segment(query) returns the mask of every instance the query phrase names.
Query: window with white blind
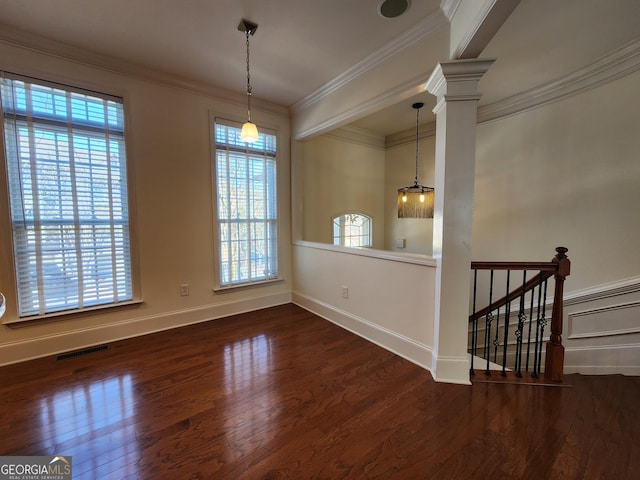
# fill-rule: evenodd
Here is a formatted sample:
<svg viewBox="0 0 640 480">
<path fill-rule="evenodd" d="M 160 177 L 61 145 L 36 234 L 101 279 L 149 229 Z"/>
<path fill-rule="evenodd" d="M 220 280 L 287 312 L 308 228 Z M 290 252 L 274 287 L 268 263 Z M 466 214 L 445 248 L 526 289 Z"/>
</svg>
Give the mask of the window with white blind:
<svg viewBox="0 0 640 480">
<path fill-rule="evenodd" d="M 2 72 L 1 81 L 3 123 L 19 317 L 27 317 L 104 306 L 132 300 L 133 296 L 123 105 L 120 98 Z"/>
<path fill-rule="evenodd" d="M 333 233 L 334 245 L 354 247 L 371 247 L 371 241 L 372 219 L 368 216 L 356 213 L 347 213 L 333 218 Z"/>
<path fill-rule="evenodd" d="M 276 153 L 276 133 L 260 128 L 259 140 L 249 145 L 240 139 L 241 125 L 216 119 L 215 126 L 215 164 L 217 199 L 218 241 L 218 286 L 222 288 L 276 279 L 278 275 L 277 231 L 278 229 L 276 180 L 277 176 Z"/>
</svg>

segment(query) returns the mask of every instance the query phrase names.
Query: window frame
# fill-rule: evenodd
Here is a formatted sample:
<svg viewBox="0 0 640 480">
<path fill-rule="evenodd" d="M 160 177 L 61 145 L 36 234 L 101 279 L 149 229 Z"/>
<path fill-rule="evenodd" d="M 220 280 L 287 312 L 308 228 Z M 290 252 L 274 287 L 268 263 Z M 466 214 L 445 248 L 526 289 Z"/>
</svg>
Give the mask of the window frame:
<svg viewBox="0 0 640 480">
<path fill-rule="evenodd" d="M 2 224 L 6 226 L 5 230 L 9 234 L 5 237 L 7 248 L 0 252 L 8 268 L 5 278 L 10 283 L 5 291 L 6 296 L 16 300 L 9 303 L 3 324 L 11 324 L 43 319 L 75 316 L 95 311 L 115 309 L 134 304 L 141 303 L 139 283 L 139 270 L 137 237 L 136 233 L 133 161 L 131 156 L 129 115 L 125 96 L 75 85 L 0 70 L 0 77 L 31 84 L 60 90 L 66 95 L 78 94 L 106 101 L 118 102 L 122 117 L 123 127 L 119 130 L 114 130 L 120 137 L 123 174 L 127 184 L 125 193 L 126 197 L 124 205 L 127 213 L 125 232 L 128 237 L 128 262 L 127 273 L 126 298 L 115 297 L 115 292 L 108 294 L 109 300 L 105 302 L 98 299 L 83 302 L 80 295 L 74 306 L 62 308 L 39 307 L 36 313 L 21 314 L 18 300 L 19 290 L 18 258 L 16 254 L 16 243 L 14 239 L 14 225 L 16 221 L 13 217 L 11 203 L 16 199 L 11 197 L 9 166 L 10 159 L 7 152 L 5 112 L 0 101 L 0 116 L 2 120 L 0 139 L 0 147 L 2 158 L 0 165 L 0 181 L 6 190 L 0 203 L 0 215 Z M 79 122 L 88 126 L 72 127 L 81 135 L 88 135 L 92 130 L 100 135 L 103 130 L 107 132 L 108 128 L 100 129 L 91 126 L 91 121 Z M 51 131 L 62 128 L 58 126 L 66 123 L 68 129 L 72 128 L 66 116 L 51 122 Z M 47 123 L 46 114 L 30 121 L 29 125 L 39 126 Z M 121 222 L 114 221 L 113 208 L 110 214 L 109 229 Z M 115 273 L 117 257 L 112 257 L 110 269 Z M 13 115 L 14 119 L 19 118 L 16 111 L 7 115 Z M 85 225 L 84 221 L 77 220 L 79 225 Z M 112 243 L 112 250 L 120 244 Z M 110 141 L 107 133 L 104 141 Z"/>
<path fill-rule="evenodd" d="M 353 248 L 373 248 L 373 217 L 362 212 L 358 211 L 347 211 L 336 215 L 332 215 L 331 222 L 333 245 L 336 246 L 341 246 Z M 365 219 L 366 219 L 368 226 L 368 232 L 367 236 L 370 242 L 366 245 L 346 245 L 346 238 L 352 238 L 345 235 L 345 225 L 342 223 L 338 224 L 336 221 L 344 218 L 349 215 L 356 215 Z M 340 229 L 340 236 L 336 238 L 335 231 L 336 227 Z M 339 243 L 335 243 L 337 238 L 339 239 Z M 364 235 L 357 235 L 360 238 Z"/>
<path fill-rule="evenodd" d="M 275 275 L 267 275 L 263 278 L 225 283 L 222 282 L 223 264 L 221 240 L 221 222 L 219 212 L 218 165 L 217 159 L 218 145 L 216 138 L 216 125 L 221 125 L 241 130 L 242 123 L 222 117 L 217 116 L 211 112 L 210 119 L 211 159 L 212 207 L 214 238 L 213 246 L 214 256 L 214 278 L 213 291 L 227 291 L 274 283 L 282 281 L 282 235 L 280 181 L 282 173 L 278 150 L 280 141 L 277 129 L 258 125 L 259 134 L 268 134 L 274 137 L 276 146 L 275 153 L 272 158 L 275 166 L 275 181 L 273 182 L 275 190 L 275 197 L 272 201 L 275 206 L 273 210 L 275 214 L 275 238 L 272 243 L 275 247 L 275 265 L 276 271 Z M 249 144 L 245 144 L 245 152 L 249 152 Z"/>
</svg>

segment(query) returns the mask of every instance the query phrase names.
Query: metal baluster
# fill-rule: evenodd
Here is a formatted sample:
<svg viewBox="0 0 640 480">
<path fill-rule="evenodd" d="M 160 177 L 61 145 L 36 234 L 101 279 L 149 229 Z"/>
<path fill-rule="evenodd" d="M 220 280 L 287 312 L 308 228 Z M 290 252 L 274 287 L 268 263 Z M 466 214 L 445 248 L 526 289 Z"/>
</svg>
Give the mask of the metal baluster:
<svg viewBox="0 0 640 480">
<path fill-rule="evenodd" d="M 541 312 L 542 280 L 543 282 L 542 276 L 538 285 L 537 317 L 536 320 L 536 333 L 534 349 L 534 363 L 532 377 L 537 378 L 540 371 L 539 354 L 539 349 L 542 341 L 539 337 L 540 330 Z"/>
<path fill-rule="evenodd" d="M 507 302 L 505 309 L 504 334 L 503 350 L 502 369 L 501 376 L 507 376 L 506 369 L 507 357 L 508 335 L 509 323 L 511 302 Z M 509 292 L 510 274 L 511 270 L 507 270 L 506 285 L 506 295 L 508 298 Z"/>
<path fill-rule="evenodd" d="M 542 312 L 540 316 L 539 324 L 540 332 L 540 343 L 538 353 L 538 373 L 541 369 L 541 361 L 542 349 L 544 334 L 544 328 L 548 322 L 546 319 L 546 306 L 547 284 L 548 280 L 545 278 L 544 285 L 544 291 L 542 297 Z"/>
<path fill-rule="evenodd" d="M 475 375 L 474 364 L 474 358 L 476 354 L 477 345 L 478 321 L 476 314 L 476 307 L 477 285 L 477 270 L 474 270 L 473 297 L 473 317 L 472 338 L 472 342 L 470 366 L 470 375 L 473 376 Z"/>
<path fill-rule="evenodd" d="M 528 334 L 527 345 L 526 362 L 525 369 L 528 373 L 529 369 L 530 349 L 531 343 L 531 335 L 533 319 L 534 304 L 535 290 L 536 287 L 534 286 L 531 291 L 530 297 L 531 297 L 529 318 L 528 319 Z M 542 272 L 539 274 L 542 275 Z"/>
<path fill-rule="evenodd" d="M 522 291 L 520 295 L 520 302 L 518 316 L 518 325 L 515 333 L 516 339 L 516 345 L 515 368 L 517 377 L 522 377 L 522 346 L 524 322 L 526 318 L 524 311 L 526 288 L 526 270 L 523 271 Z"/>
<path fill-rule="evenodd" d="M 491 375 L 490 364 L 490 347 L 491 331 L 491 327 L 493 316 L 492 312 L 489 312 L 485 317 L 485 340 L 484 344 L 485 346 L 484 357 L 486 360 L 486 364 L 485 375 L 489 376 Z M 493 268 L 490 272 L 490 282 L 489 301 L 489 305 L 493 304 L 492 303 L 493 286 L 494 278 L 494 271 Z"/>
<path fill-rule="evenodd" d="M 493 362 L 497 364 L 497 352 L 499 345 L 500 347 L 499 336 L 499 330 L 500 312 L 500 308 L 498 308 L 496 318 L 496 328 L 495 337 L 493 341 L 494 351 L 494 355 Z"/>
</svg>

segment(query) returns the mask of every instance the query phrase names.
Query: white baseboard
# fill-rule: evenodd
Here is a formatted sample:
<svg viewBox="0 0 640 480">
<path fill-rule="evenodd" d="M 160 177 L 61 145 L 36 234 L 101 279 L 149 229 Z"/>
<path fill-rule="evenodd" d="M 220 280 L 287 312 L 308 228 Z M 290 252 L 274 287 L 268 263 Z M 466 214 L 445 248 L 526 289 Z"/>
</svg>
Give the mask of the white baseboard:
<svg viewBox="0 0 640 480">
<path fill-rule="evenodd" d="M 640 376 L 640 344 L 628 344 L 609 345 L 578 347 L 567 347 L 565 350 L 565 364 L 564 371 L 566 374 L 573 373 L 577 373 L 589 375 L 604 375 L 619 374 L 633 376 Z"/>
<path fill-rule="evenodd" d="M 432 349 L 428 346 L 350 313 L 339 309 L 334 306 L 299 293 L 294 292 L 292 296 L 292 302 L 329 321 L 387 350 L 392 352 L 409 361 L 431 372 L 432 358 Z"/>
<path fill-rule="evenodd" d="M 440 356 L 438 357 L 434 355 L 433 360 L 432 374 L 435 381 L 440 382 L 467 385 L 471 385 L 470 376 L 470 359 L 468 356 L 460 357 L 450 357 Z"/>
<path fill-rule="evenodd" d="M 85 328 L 7 343 L 0 346 L 0 365 L 6 365 L 81 349 L 93 346 L 207 321 L 279 305 L 291 303 L 291 294 L 288 292 L 256 297 L 201 307 L 161 313 L 98 326 Z"/>
<path fill-rule="evenodd" d="M 640 376 L 640 366 L 620 366 L 582 365 L 578 366 L 566 365 L 564 369 L 564 374 L 569 374 L 576 373 L 584 375 L 615 375 L 636 376 Z"/>
</svg>

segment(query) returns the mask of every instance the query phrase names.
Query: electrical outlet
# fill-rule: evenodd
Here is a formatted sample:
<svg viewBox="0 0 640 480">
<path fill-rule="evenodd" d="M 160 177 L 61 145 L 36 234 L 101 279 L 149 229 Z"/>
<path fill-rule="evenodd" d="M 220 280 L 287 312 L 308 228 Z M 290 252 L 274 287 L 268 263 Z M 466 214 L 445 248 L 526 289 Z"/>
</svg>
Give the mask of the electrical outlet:
<svg viewBox="0 0 640 480">
<path fill-rule="evenodd" d="M 183 296 L 188 296 L 189 294 L 189 284 L 184 283 L 186 284 L 180 284 L 180 295 Z"/>
<path fill-rule="evenodd" d="M 347 299 L 349 298 L 349 290 L 347 286 L 342 286 L 342 298 Z"/>
</svg>

